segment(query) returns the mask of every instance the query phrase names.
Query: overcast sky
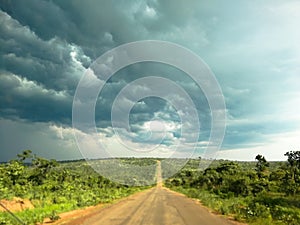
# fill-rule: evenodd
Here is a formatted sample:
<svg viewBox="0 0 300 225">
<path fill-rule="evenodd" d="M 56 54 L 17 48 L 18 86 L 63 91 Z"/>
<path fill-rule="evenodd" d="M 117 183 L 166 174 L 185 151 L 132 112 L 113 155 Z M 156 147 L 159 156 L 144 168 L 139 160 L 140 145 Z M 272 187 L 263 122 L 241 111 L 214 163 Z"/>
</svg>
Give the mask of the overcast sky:
<svg viewBox="0 0 300 225">
<path fill-rule="evenodd" d="M 253 160 L 257 154 L 264 154 L 268 160 L 285 160 L 284 153 L 291 150 L 300 150 L 300 21 L 300 4 L 299 0 L 241 1 L 161 1 L 157 0 L 141 1 L 91 1 L 29 0 L 25 1 L 2 0 L 0 6 L 0 161 L 12 159 L 16 154 L 25 149 L 32 149 L 35 153 L 46 157 L 60 159 L 73 159 L 82 157 L 72 132 L 87 138 L 91 135 L 82 130 L 72 129 L 72 107 L 74 94 L 79 81 L 93 61 L 110 49 L 129 42 L 145 40 L 159 40 L 173 42 L 191 50 L 204 60 L 216 77 L 223 92 L 226 105 L 226 131 L 223 143 L 218 154 L 219 158 L 243 160 Z M 106 147 L 114 151 L 113 155 L 122 155 L 122 144 L 115 140 L 116 135 L 111 122 L 111 108 L 114 100 L 121 90 L 136 79 L 152 75 L 164 77 L 173 81 L 186 91 L 195 105 L 201 125 L 201 129 L 195 156 L 200 155 L 208 141 L 212 120 L 208 102 L 201 89 L 183 72 L 170 66 L 153 63 L 140 63 L 120 70 L 107 82 L 97 101 L 95 117 L 97 129 L 96 135 Z M 130 125 L 130 135 L 119 133 L 124 143 L 146 150 L 159 146 L 155 151 L 166 153 L 181 141 L 180 131 L 182 127 L 180 115 L 192 113 L 188 110 L 180 112 L 166 100 L 156 97 L 148 97 L 136 102 L 129 115 Z M 178 151 L 188 152 L 193 150 L 188 147 L 191 143 L 185 138 L 185 148 Z M 84 156 L 93 157 L 94 146 L 90 145 L 91 153 Z M 191 117 L 188 122 L 193 125 L 196 118 Z M 132 155 L 139 154 L 132 150 Z"/>
</svg>

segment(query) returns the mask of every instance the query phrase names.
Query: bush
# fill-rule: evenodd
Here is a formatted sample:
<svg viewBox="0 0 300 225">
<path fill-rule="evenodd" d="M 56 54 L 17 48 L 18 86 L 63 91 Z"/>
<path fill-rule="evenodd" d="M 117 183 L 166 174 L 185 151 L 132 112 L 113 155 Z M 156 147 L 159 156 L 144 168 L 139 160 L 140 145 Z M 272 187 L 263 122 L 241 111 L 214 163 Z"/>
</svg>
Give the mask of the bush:
<svg viewBox="0 0 300 225">
<path fill-rule="evenodd" d="M 57 211 L 53 210 L 49 217 L 49 218 L 51 221 L 55 221 L 61 218 L 60 217 L 56 212 Z"/>
<path fill-rule="evenodd" d="M 244 216 L 247 220 L 252 221 L 258 218 L 264 218 L 264 219 L 268 218 L 272 218 L 270 211 L 270 210 L 268 207 L 257 202 L 253 202 L 249 204 L 243 211 Z"/>
<path fill-rule="evenodd" d="M 271 209 L 272 217 L 277 220 L 282 221 L 290 225 L 299 225 L 300 223 L 300 213 L 298 209 L 288 208 L 279 206 L 275 206 L 275 207 Z"/>
</svg>

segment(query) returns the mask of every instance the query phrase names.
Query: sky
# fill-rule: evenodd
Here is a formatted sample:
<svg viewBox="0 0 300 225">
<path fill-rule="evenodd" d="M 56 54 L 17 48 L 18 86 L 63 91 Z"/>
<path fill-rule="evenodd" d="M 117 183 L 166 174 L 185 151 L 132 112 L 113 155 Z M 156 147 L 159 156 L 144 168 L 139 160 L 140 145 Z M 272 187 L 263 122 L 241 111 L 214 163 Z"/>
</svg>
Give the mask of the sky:
<svg viewBox="0 0 300 225">
<path fill-rule="evenodd" d="M 300 4 L 299 0 L 241 1 L 200 1 L 196 0 L 180 1 L 160 1 L 156 0 L 142 1 L 127 0 L 121 1 L 91 1 L 29 0 L 25 1 L 4 0 L 0 2 L 0 161 L 10 160 L 23 150 L 30 149 L 35 153 L 47 158 L 66 159 L 92 158 L 102 151 L 108 151 L 110 156 L 160 156 L 171 157 L 175 150 L 184 157 L 190 154 L 194 157 L 203 155 L 207 146 L 214 119 L 207 97 L 201 88 L 183 71 L 177 68 L 156 62 L 143 62 L 130 65 L 116 72 L 105 84 L 95 102 L 95 131 L 73 127 L 72 117 L 74 97 L 80 81 L 88 72 L 93 62 L 104 53 L 121 45 L 137 41 L 154 40 L 171 42 L 190 50 L 204 61 L 214 75 L 222 91 L 226 106 L 226 129 L 222 145 L 215 157 L 236 160 L 253 160 L 257 154 L 263 154 L 269 160 L 285 160 L 284 152 L 300 149 L 300 28 Z M 132 104 L 132 99 L 121 96 L 118 107 L 132 106 L 129 115 L 123 115 L 121 110 L 112 117 L 112 108 L 121 91 L 137 80 L 149 76 L 158 76 L 170 81 L 169 85 L 159 86 L 160 81 L 153 84 L 170 94 L 168 99 L 161 98 L 158 94 L 139 99 Z M 148 88 L 147 83 L 139 83 L 131 89 L 137 96 Z M 178 97 L 179 89 L 184 91 L 190 97 L 182 99 Z M 125 117 L 129 122 L 129 131 L 120 125 Z M 193 101 L 193 108 L 185 108 L 185 102 Z M 195 142 L 192 137 L 199 133 Z M 85 143 L 85 147 L 80 147 L 80 142 Z M 199 119 L 200 127 L 195 126 Z M 182 135 L 183 127 L 187 133 Z M 94 140 L 101 142 L 99 146 Z"/>
</svg>

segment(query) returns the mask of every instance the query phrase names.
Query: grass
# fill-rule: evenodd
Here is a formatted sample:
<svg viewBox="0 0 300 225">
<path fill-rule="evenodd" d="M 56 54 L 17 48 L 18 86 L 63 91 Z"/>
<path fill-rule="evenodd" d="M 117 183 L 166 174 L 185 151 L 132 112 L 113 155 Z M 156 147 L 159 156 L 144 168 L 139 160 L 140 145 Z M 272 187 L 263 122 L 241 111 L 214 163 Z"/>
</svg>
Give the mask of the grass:
<svg viewBox="0 0 300 225">
<path fill-rule="evenodd" d="M 108 195 L 103 194 L 102 198 L 96 198 L 96 201 L 84 201 L 79 199 L 72 201 L 67 202 L 69 203 L 60 203 L 54 204 L 47 201 L 40 201 L 36 200 L 32 201 L 35 207 L 34 209 L 29 209 L 22 211 L 14 213 L 17 217 L 27 225 L 32 225 L 37 224 L 43 222 L 45 218 L 49 218 L 53 220 L 59 219 L 58 214 L 69 211 L 95 205 L 102 203 L 110 203 L 135 193 L 143 190 L 150 187 L 141 187 L 137 188 L 133 188 L 125 190 L 126 189 L 120 190 L 115 190 L 114 194 L 112 192 Z M 15 225 L 19 222 L 14 218 L 7 212 L 0 212 L 0 225 Z"/>
<path fill-rule="evenodd" d="M 300 225 L 300 210 L 297 206 L 298 206 L 299 200 L 280 196 L 282 197 L 274 197 L 267 195 L 263 195 L 255 197 L 251 196 L 245 197 L 238 197 L 222 198 L 219 196 L 210 192 L 193 188 L 185 188 L 180 186 L 178 187 L 171 187 L 172 190 L 182 193 L 189 197 L 199 199 L 202 204 L 210 208 L 214 211 L 218 213 L 232 217 L 238 221 L 247 223 L 251 225 Z"/>
</svg>

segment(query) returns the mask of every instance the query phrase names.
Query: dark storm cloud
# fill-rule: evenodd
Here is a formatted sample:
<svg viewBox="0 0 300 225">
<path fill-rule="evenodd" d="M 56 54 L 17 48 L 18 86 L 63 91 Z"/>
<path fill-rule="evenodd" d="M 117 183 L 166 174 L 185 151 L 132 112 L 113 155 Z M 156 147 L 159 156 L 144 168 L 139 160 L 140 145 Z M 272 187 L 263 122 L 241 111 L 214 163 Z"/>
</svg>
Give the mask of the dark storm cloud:
<svg viewBox="0 0 300 225">
<path fill-rule="evenodd" d="M 216 75 L 226 99 L 228 122 L 225 147 L 229 149 L 241 145 L 246 146 L 252 143 L 263 143 L 266 135 L 296 129 L 294 119 L 299 117 L 295 109 L 299 88 L 299 37 L 299 3 L 295 1 L 268 3 L 225 1 L 227 2 L 213 1 L 205 2 L 196 0 L 182 1 L 176 0 L 171 3 L 167 1 L 103 1 L 89 0 L 85 1 L 37 0 L 18 1 L 14 0 L 2 0 L 0 6 L 0 118 L 9 118 L 16 121 L 20 120 L 29 122 L 52 122 L 69 126 L 72 118 L 72 101 L 77 85 L 85 70 L 100 55 L 116 46 L 129 42 L 147 39 L 156 39 L 175 42 L 189 48 L 205 60 Z M 182 72 L 174 68 L 147 63 L 130 66 L 120 71 L 109 80 L 97 100 L 96 113 L 96 122 L 101 132 L 110 137 L 111 115 L 111 108 L 113 101 L 122 88 L 135 79 L 145 76 L 160 76 L 174 81 L 187 92 L 194 102 L 198 111 L 201 124 L 201 140 L 205 141 L 209 136 L 211 117 L 208 102 L 200 88 Z M 161 119 L 170 123 L 179 121 L 178 116 L 167 102 L 153 98 L 148 98 L 135 105 L 130 114 L 131 131 L 142 136 L 145 123 L 153 119 Z M 171 138 L 164 142 L 171 145 Z M 173 136 L 179 137 L 177 130 Z M 15 131 L 18 125 L 14 124 Z"/>
<path fill-rule="evenodd" d="M 52 39 L 45 41 L 40 38 L 32 31 L 27 27 L 23 26 L 17 21 L 10 17 L 7 13 L 0 11 L 1 22 L 0 27 L 1 34 L 0 39 L 1 45 L 0 54 L 1 104 L 1 115 L 5 117 L 18 117 L 34 121 L 50 121 L 61 122 L 70 124 L 71 118 L 71 112 L 72 96 L 79 79 L 84 68 L 82 63 L 79 61 L 81 56 L 82 61 L 89 59 L 86 57 L 82 57 L 80 49 L 57 38 Z"/>
<path fill-rule="evenodd" d="M 67 38 L 69 36 L 77 36 L 73 34 L 76 32 L 76 26 L 67 16 L 64 11 L 60 9 L 57 5 L 47 1 L 34 0 L 24 1 L 16 1 L 2 1 L 1 9 L 6 12 L 23 25 L 28 27 L 39 36 L 42 40 L 49 40 L 57 36 L 59 36 L 63 38 Z"/>
<path fill-rule="evenodd" d="M 78 53 L 77 57 L 81 64 L 87 68 L 89 61 L 85 54 L 93 59 L 110 48 L 129 41 L 139 40 L 151 36 L 144 23 L 158 19 L 166 21 L 164 33 L 183 25 L 182 21 L 188 21 L 189 18 L 173 20 L 179 15 L 177 10 L 173 16 L 166 8 L 164 4 L 156 5 L 151 3 L 123 2 L 104 1 L 97 5 L 94 1 L 75 1 L 71 2 L 65 1 L 41 1 L 31 0 L 27 2 L 7 1 L 1 4 L 1 9 L 7 13 L 1 16 L 5 18 L 1 28 L 3 44 L 1 66 L 4 70 L 33 81 L 47 89 L 51 89 L 59 91 L 66 90 L 72 95 L 83 69 L 74 67 L 74 61 L 70 54 L 75 47 Z M 106 95 L 104 92 L 105 104 L 99 104 L 99 119 L 110 120 L 109 107 L 115 94 L 121 89 L 116 87 L 112 84 Z M 128 68 L 121 79 L 126 81 L 139 76 L 140 71 L 135 68 Z M 181 74 L 176 76 L 172 71 L 168 71 L 173 80 L 181 79 Z M 138 69 L 151 73 L 150 67 L 144 66 Z M 157 72 L 160 75 L 167 72 L 163 69 Z M 148 114 L 153 115 L 154 110 Z M 157 9 L 159 14 L 154 14 Z M 183 13 L 188 17 L 188 12 Z M 152 32 L 154 28 L 149 28 Z M 44 114 L 40 114 L 41 119 Z M 50 117 L 45 117 L 46 121 Z M 31 101 L 35 102 L 33 97 Z"/>
<path fill-rule="evenodd" d="M 23 25 L 27 26 L 43 40 L 49 40 L 53 38 L 58 37 L 71 43 L 82 46 L 85 52 L 94 59 L 107 50 L 119 44 L 134 40 L 140 39 L 141 33 L 141 28 L 135 20 L 131 18 L 130 3 L 124 9 L 125 2 L 103 1 L 99 2 L 95 1 L 46 1 L 30 0 L 27 2 L 7 1 L 0 7 Z"/>
<path fill-rule="evenodd" d="M 99 96 L 96 107 L 96 117 L 97 125 L 103 128 L 111 125 L 111 109 L 115 99 L 123 88 L 138 78 L 142 78 L 151 75 L 162 77 L 172 80 L 179 86 L 184 89 L 194 102 L 199 114 L 199 117 L 201 125 L 201 129 L 205 130 L 210 129 L 211 122 L 209 106 L 207 100 L 202 91 L 192 79 L 188 75 L 173 67 L 157 63 L 147 62 L 147 63 L 131 65 L 119 71 L 106 83 Z M 157 97 L 149 97 L 142 100 L 132 108 L 129 118 L 131 127 L 133 132 L 138 132 L 142 125 L 146 122 L 153 119 L 161 119 L 167 121 L 175 121 L 180 122 L 178 115 L 174 110 L 169 108 L 173 104 Z M 138 96 L 143 90 L 143 86 L 139 87 L 131 87 L 132 95 L 131 97 Z M 177 92 L 171 93 L 175 100 L 177 97 Z M 120 105 L 120 107 L 126 107 L 127 102 L 123 101 L 124 106 Z M 182 111 L 187 114 L 190 112 L 186 109 Z M 191 128 L 189 132 L 193 132 Z"/>
<path fill-rule="evenodd" d="M 58 92 L 52 89 L 45 89 L 41 86 L 34 82 L 29 81 L 25 78 L 21 78 L 15 75 L 11 74 L 4 74 L 2 73 L 0 77 L 0 100 L 1 104 L 0 109 L 1 117 L 14 118 L 12 117 L 26 119 L 32 121 L 53 121 L 59 123 L 63 123 L 70 124 L 71 120 L 70 116 L 71 112 L 72 97 L 65 91 Z"/>
<path fill-rule="evenodd" d="M 73 43 L 82 47 L 86 55 L 94 59 L 113 47 L 128 42 L 146 39 L 154 39 L 159 38 L 165 40 L 172 40 L 182 44 L 182 35 L 188 36 L 187 30 L 184 30 L 188 23 L 194 20 L 195 14 L 197 17 L 197 26 L 193 28 L 197 34 L 198 38 L 197 43 L 206 37 L 201 37 L 203 28 L 201 24 L 201 20 L 205 20 L 207 16 L 201 14 L 206 10 L 201 8 L 205 4 L 200 4 L 196 1 L 175 1 L 170 4 L 166 2 L 150 1 L 143 2 L 137 1 L 103 1 L 99 2 L 94 0 L 80 1 L 47 1 L 29 0 L 25 2 L 11 1 L 5 1 L 1 5 L 2 10 L 6 12 L 23 25 L 27 26 L 43 40 L 49 40 L 53 38 L 58 37 L 65 40 L 69 43 Z M 215 7 L 209 6 L 210 11 Z"/>
<path fill-rule="evenodd" d="M 1 70 L 7 71 L 37 82 L 45 86 L 45 88 L 49 88 L 57 90 L 74 90 L 81 74 L 79 76 L 78 74 L 81 68 L 77 68 L 70 53 L 77 51 L 80 56 L 80 50 L 73 46 L 58 38 L 55 38 L 45 41 L 40 38 L 31 30 L 27 27 L 22 25 L 7 14 L 1 11 L 1 22 L 0 26 L 1 38 L 1 60 L 0 62 Z"/>
<path fill-rule="evenodd" d="M 0 119 L 0 127 L 6 129 L 0 129 L 1 146 L 0 157 L 0 162 L 11 160 L 16 158 L 17 154 L 26 149 L 31 149 L 34 153 L 38 155 L 49 159 L 53 158 L 58 159 L 81 159 L 82 155 L 76 146 L 75 140 L 73 138 L 72 130 L 61 127 L 57 127 L 48 123 L 28 123 L 24 121 L 16 120 L 4 119 Z"/>
</svg>

